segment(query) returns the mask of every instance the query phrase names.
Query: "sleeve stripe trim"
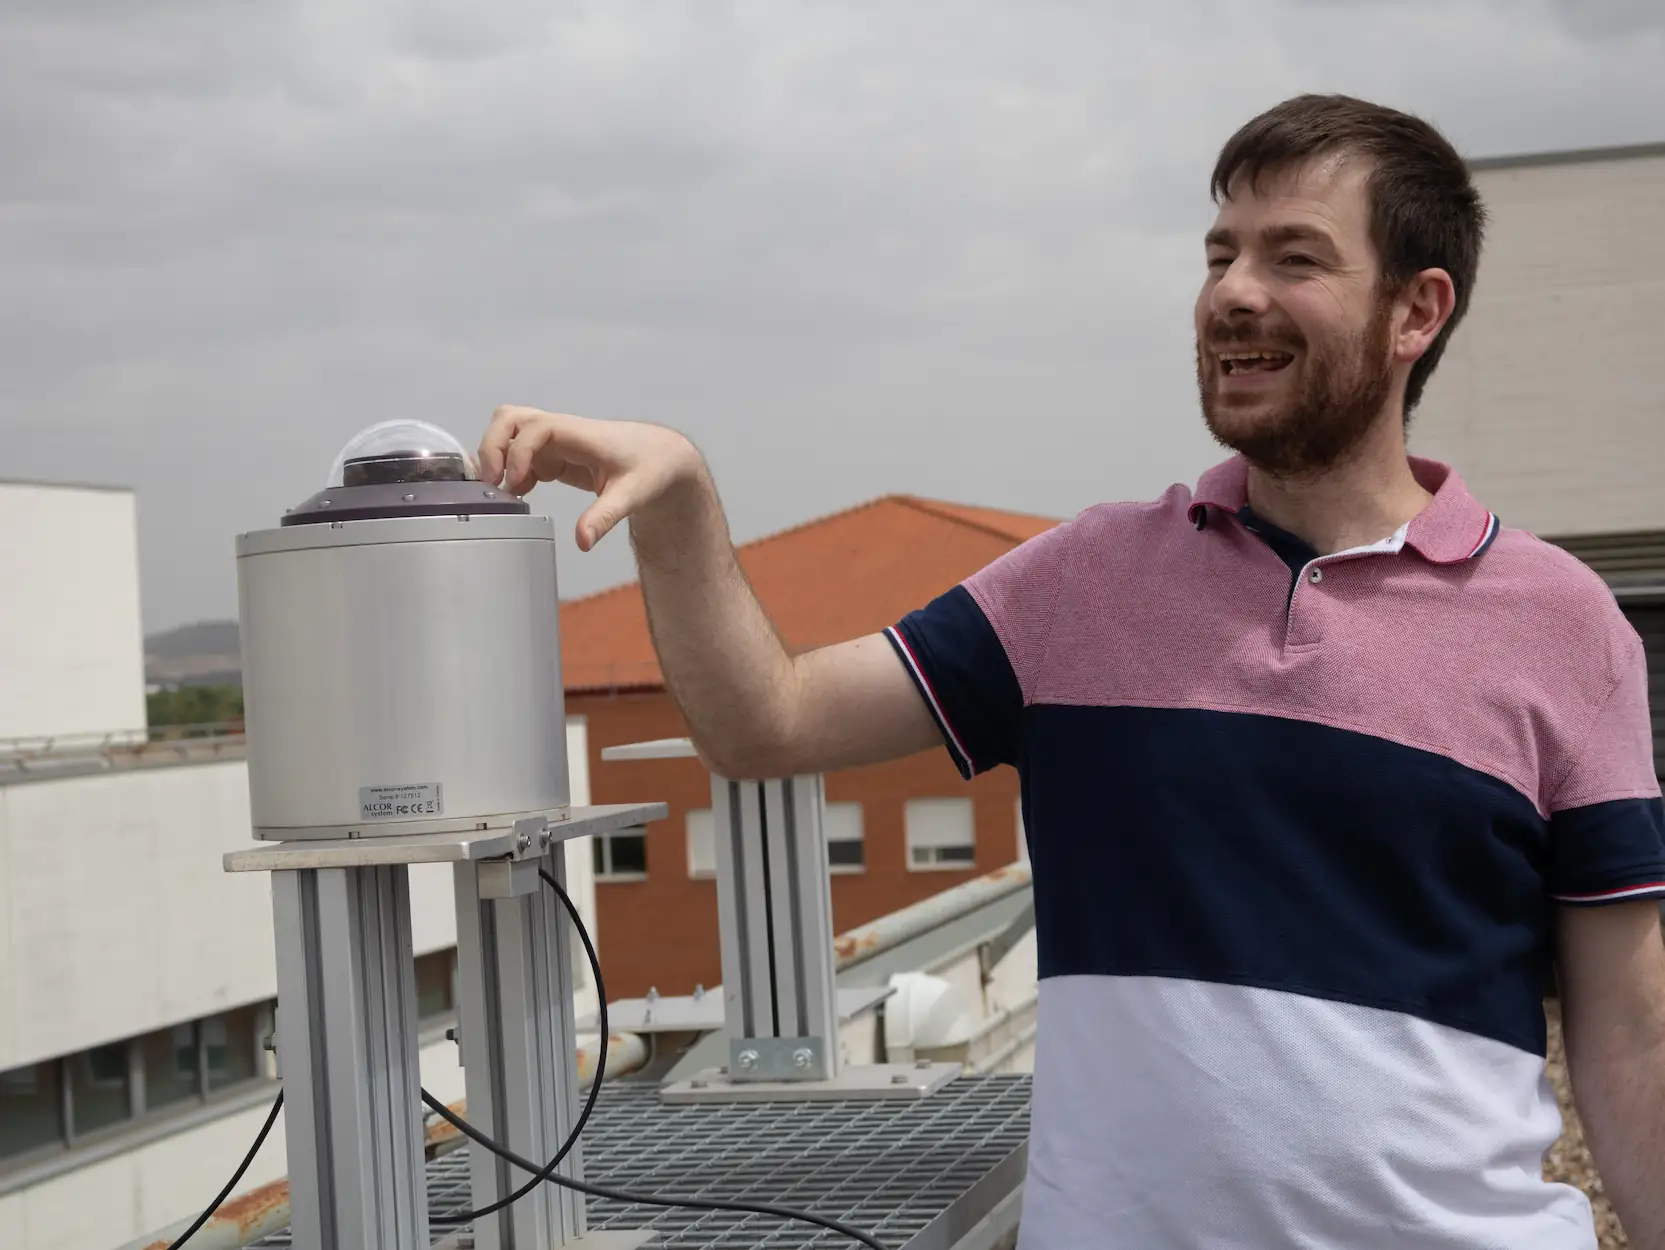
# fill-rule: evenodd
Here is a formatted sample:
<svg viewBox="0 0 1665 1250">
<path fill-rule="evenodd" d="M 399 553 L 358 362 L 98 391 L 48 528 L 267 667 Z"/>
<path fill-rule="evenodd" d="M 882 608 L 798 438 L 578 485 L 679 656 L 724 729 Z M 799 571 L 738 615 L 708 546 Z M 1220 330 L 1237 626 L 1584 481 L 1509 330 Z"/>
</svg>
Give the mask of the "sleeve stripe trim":
<svg viewBox="0 0 1665 1250">
<path fill-rule="evenodd" d="M 1665 880 L 1617 888 L 1612 890 L 1574 894 L 1558 894 L 1550 896 L 1556 901 L 1574 903 L 1615 900 L 1624 898 L 1665 892 Z"/>
<path fill-rule="evenodd" d="M 898 628 L 892 626 L 885 630 L 896 645 L 916 683 L 925 697 L 932 714 L 954 753 L 968 770 L 973 767 L 969 754 L 947 718 L 928 678 L 909 644 Z"/>
</svg>

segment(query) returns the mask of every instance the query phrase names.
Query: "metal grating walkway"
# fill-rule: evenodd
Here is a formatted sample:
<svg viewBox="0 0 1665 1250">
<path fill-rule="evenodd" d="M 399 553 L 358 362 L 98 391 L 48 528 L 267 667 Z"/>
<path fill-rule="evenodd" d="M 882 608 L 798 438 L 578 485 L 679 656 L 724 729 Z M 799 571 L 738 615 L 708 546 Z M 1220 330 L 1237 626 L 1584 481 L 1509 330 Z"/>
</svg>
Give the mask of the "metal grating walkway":
<svg viewBox="0 0 1665 1250">
<path fill-rule="evenodd" d="M 645 1193 L 767 1203 L 802 1209 L 858 1227 L 894 1250 L 944 1250 L 1021 1183 L 1029 1128 L 1030 1080 L 1025 1076 L 962 1077 L 925 1099 L 909 1102 L 842 1102 L 665 1106 L 653 1084 L 605 1084 L 584 1139 L 586 1178 L 597 1184 Z M 655 1228 L 654 1246 L 687 1250 L 827 1250 L 861 1246 L 846 1237 L 805 1224 L 760 1216 L 653 1208 L 589 1199 L 592 1228 Z M 433 1238 L 461 1230 L 469 1202 L 467 1164 L 469 1146 L 428 1164 L 427 1175 Z M 255 1247 L 291 1248 L 287 1231 L 254 1243 Z"/>
</svg>

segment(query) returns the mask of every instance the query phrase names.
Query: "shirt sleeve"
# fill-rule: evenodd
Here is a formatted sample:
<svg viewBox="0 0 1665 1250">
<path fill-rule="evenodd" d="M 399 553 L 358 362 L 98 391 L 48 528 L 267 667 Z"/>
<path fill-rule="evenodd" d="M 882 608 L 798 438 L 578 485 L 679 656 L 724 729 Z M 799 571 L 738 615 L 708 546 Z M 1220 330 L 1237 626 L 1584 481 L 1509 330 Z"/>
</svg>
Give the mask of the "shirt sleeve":
<svg viewBox="0 0 1665 1250">
<path fill-rule="evenodd" d="M 1021 754 L 1022 716 L 1043 658 L 1071 528 L 1066 523 L 1022 544 L 888 629 L 886 634 L 930 710 L 956 767 L 967 780 L 1000 764 L 1016 765 Z"/>
<path fill-rule="evenodd" d="M 1550 894 L 1558 903 L 1592 905 L 1646 898 L 1665 898 L 1665 816 L 1656 775 L 1645 656 L 1639 641 L 1633 638 L 1620 665 L 1618 680 L 1598 714 L 1581 751 L 1564 775 L 1550 803 L 1551 855 Z"/>
</svg>

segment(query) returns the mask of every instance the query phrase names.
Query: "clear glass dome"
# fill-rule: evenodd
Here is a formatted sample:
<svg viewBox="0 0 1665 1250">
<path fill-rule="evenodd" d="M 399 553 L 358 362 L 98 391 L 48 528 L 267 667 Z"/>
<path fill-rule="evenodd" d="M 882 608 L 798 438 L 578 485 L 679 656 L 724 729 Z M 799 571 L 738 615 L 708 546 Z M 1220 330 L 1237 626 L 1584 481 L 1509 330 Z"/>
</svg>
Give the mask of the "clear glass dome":
<svg viewBox="0 0 1665 1250">
<path fill-rule="evenodd" d="M 330 489 L 368 485 L 479 480 L 475 460 L 452 435 L 436 426 L 420 421 L 400 419 L 381 422 L 360 432 L 346 444 L 334 461 L 327 484 Z"/>
</svg>

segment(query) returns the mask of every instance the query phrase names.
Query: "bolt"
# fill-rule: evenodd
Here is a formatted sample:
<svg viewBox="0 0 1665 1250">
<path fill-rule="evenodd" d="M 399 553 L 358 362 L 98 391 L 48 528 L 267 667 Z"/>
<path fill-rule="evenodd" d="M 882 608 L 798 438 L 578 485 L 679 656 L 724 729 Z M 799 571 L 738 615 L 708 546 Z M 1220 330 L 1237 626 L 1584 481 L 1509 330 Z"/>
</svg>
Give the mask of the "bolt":
<svg viewBox="0 0 1665 1250">
<path fill-rule="evenodd" d="M 807 1070 L 813 1062 L 813 1052 L 807 1048 L 799 1048 L 793 1052 L 793 1065 L 800 1070 Z"/>
<path fill-rule="evenodd" d="M 696 983 L 693 993 L 693 997 L 696 1002 L 702 1000 L 705 994 L 705 990 L 702 984 Z"/>
<path fill-rule="evenodd" d="M 484 493 L 484 497 L 488 499 L 494 499 L 497 493 L 493 490 L 486 490 Z"/>
<path fill-rule="evenodd" d="M 659 998 L 659 993 L 656 988 L 651 985 L 646 995 L 646 1001 L 651 1002 L 656 1002 Z"/>
<path fill-rule="evenodd" d="M 413 493 L 407 493 L 402 496 L 403 501 L 408 502 L 413 502 L 416 497 Z"/>
<path fill-rule="evenodd" d="M 521 832 L 517 838 L 517 846 L 520 851 L 524 852 L 531 846 L 531 835 L 526 832 Z"/>
<path fill-rule="evenodd" d="M 760 1057 L 757 1051 L 749 1049 L 741 1052 L 738 1058 L 739 1064 L 742 1069 L 748 1071 L 755 1069 L 758 1065 Z"/>
<path fill-rule="evenodd" d="M 263 1040 L 263 1048 L 267 1051 L 275 1053 L 277 1049 L 277 1041 L 275 1032 L 266 1034 Z"/>
<path fill-rule="evenodd" d="M 891 1078 L 891 1083 L 895 1085 L 905 1085 L 909 1083 L 909 1079 L 907 1075 L 903 1073 L 896 1073 Z"/>
<path fill-rule="evenodd" d="M 540 848 L 547 850 L 553 840 L 553 832 L 547 826 L 539 831 L 539 840 Z"/>
<path fill-rule="evenodd" d="M 928 1070 L 932 1065 L 932 1061 L 925 1059 L 916 1060 L 915 1067 L 919 1070 Z"/>
<path fill-rule="evenodd" d="M 321 501 L 319 506 L 324 507 L 331 506 L 332 501 L 328 499 L 325 499 Z"/>
</svg>

